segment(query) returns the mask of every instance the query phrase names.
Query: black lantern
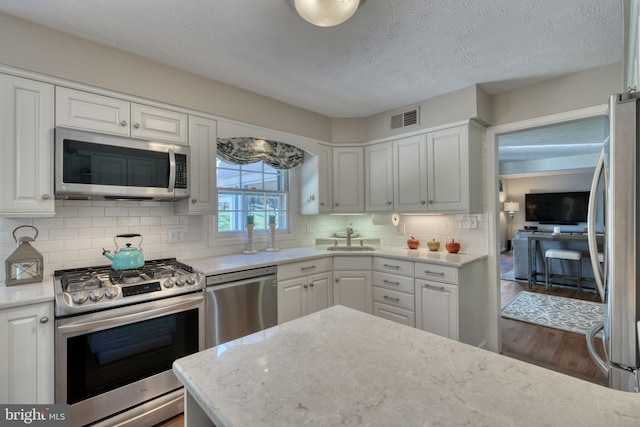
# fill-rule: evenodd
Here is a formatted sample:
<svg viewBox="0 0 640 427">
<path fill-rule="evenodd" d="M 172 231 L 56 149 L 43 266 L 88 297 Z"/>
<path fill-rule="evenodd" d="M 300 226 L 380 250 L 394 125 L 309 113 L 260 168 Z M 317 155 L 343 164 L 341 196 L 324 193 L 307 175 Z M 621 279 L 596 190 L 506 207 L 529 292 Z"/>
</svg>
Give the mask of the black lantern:
<svg viewBox="0 0 640 427">
<path fill-rule="evenodd" d="M 19 247 L 6 259 L 5 265 L 6 275 L 6 284 L 7 286 L 41 282 L 43 277 L 43 256 L 28 243 L 34 241 L 38 234 L 38 230 L 34 227 L 30 225 L 24 225 L 18 227 L 13 230 L 13 236 Z M 32 228 L 35 232 L 34 238 L 26 236 L 17 238 L 15 232 L 21 228 Z"/>
</svg>

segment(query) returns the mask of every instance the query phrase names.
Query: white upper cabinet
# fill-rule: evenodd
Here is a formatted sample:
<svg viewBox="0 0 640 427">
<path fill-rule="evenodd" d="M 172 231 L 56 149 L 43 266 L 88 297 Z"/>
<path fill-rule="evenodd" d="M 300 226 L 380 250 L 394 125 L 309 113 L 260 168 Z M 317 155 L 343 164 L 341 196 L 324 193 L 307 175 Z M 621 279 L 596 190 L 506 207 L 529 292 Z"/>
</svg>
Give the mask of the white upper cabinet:
<svg viewBox="0 0 640 427">
<path fill-rule="evenodd" d="M 202 215 L 211 215 L 217 213 L 217 181 L 216 166 L 217 132 L 216 121 L 210 119 L 194 116 L 189 116 L 189 142 L 190 150 L 189 177 L 191 194 L 190 198 L 181 200 L 175 202 L 175 212 Z"/>
<path fill-rule="evenodd" d="M 63 87 L 56 87 L 56 126 L 61 126 L 138 138 L 151 139 L 184 144 L 188 144 L 187 131 L 187 115 L 185 114 L 134 103 L 110 97 L 76 90 Z"/>
<path fill-rule="evenodd" d="M 304 162 L 301 168 L 301 215 L 332 212 L 332 166 L 333 158 L 332 147 L 326 145 L 318 144 L 319 154 L 316 155 L 305 152 Z"/>
<path fill-rule="evenodd" d="M 396 212 L 426 212 L 427 206 L 427 168 L 426 135 L 417 135 L 393 141 L 394 171 L 394 203 Z"/>
<path fill-rule="evenodd" d="M 8 75 L 0 75 L 0 148 L 2 152 L 0 159 L 0 184 L 2 188 L 0 195 L 0 215 L 8 217 L 34 217 L 55 215 L 55 204 L 53 194 L 53 136 L 54 114 L 54 85 Z"/>
<path fill-rule="evenodd" d="M 428 175 L 427 179 L 428 195 L 427 208 L 428 212 L 482 212 L 482 142 L 479 128 L 473 124 L 427 133 L 427 145 Z"/>
<path fill-rule="evenodd" d="M 363 147 L 333 147 L 333 212 L 346 213 L 357 213 L 364 212 L 364 151 Z"/>
<path fill-rule="evenodd" d="M 369 212 L 393 212 L 394 204 L 394 183 L 393 146 L 392 141 L 378 144 L 366 146 L 364 149 L 365 161 L 365 210 Z"/>
</svg>

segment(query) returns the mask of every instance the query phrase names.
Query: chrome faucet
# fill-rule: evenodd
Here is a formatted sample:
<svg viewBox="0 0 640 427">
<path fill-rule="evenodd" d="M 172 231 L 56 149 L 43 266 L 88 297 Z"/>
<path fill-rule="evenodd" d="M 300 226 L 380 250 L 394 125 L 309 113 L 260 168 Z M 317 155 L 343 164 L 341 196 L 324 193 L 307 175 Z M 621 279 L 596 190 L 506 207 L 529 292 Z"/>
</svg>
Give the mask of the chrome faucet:
<svg viewBox="0 0 640 427">
<path fill-rule="evenodd" d="M 353 223 L 351 223 L 347 226 L 346 233 L 346 246 L 350 247 L 351 245 L 351 236 L 353 233 L 353 229 L 352 227 Z"/>
</svg>

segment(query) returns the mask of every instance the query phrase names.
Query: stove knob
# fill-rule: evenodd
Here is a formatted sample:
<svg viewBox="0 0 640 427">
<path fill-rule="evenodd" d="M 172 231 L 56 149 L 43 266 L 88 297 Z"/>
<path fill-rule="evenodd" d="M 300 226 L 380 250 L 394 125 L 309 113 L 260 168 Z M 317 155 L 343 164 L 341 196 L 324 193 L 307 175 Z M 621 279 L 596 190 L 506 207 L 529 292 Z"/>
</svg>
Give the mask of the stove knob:
<svg viewBox="0 0 640 427">
<path fill-rule="evenodd" d="M 186 280 L 187 285 L 191 286 L 195 284 L 196 282 L 196 278 L 195 274 L 192 274 L 188 276 Z"/>
<path fill-rule="evenodd" d="M 175 281 L 173 279 L 169 278 L 164 283 L 164 287 L 167 288 L 171 288 L 175 285 Z"/>
<path fill-rule="evenodd" d="M 98 289 L 90 291 L 89 296 L 89 298 L 93 301 L 100 301 L 104 296 L 104 291 L 101 289 Z"/>
<path fill-rule="evenodd" d="M 116 297 L 118 295 L 119 291 L 117 287 L 107 287 L 105 291 L 105 294 L 107 298 L 112 299 Z"/>
<path fill-rule="evenodd" d="M 178 277 L 176 281 L 176 285 L 179 287 L 183 287 L 185 285 L 185 281 L 184 278 L 180 277 Z"/>
<path fill-rule="evenodd" d="M 81 292 L 74 293 L 72 297 L 73 302 L 76 304 L 83 304 L 87 301 L 89 296 L 88 296 L 87 292 L 83 291 L 79 291 Z"/>
</svg>

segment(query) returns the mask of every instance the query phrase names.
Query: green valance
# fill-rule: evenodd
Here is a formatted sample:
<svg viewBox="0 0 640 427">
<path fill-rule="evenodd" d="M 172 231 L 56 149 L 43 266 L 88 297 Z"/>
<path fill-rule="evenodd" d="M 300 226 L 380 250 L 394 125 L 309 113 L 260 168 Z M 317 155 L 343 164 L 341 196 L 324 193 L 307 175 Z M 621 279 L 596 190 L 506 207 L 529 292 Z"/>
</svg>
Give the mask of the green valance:
<svg viewBox="0 0 640 427">
<path fill-rule="evenodd" d="M 217 154 L 230 163 L 242 165 L 262 161 L 274 168 L 283 170 L 295 168 L 303 163 L 304 155 L 304 151 L 297 147 L 284 143 L 260 138 L 246 137 L 234 137 L 230 138 L 217 138 Z"/>
</svg>

